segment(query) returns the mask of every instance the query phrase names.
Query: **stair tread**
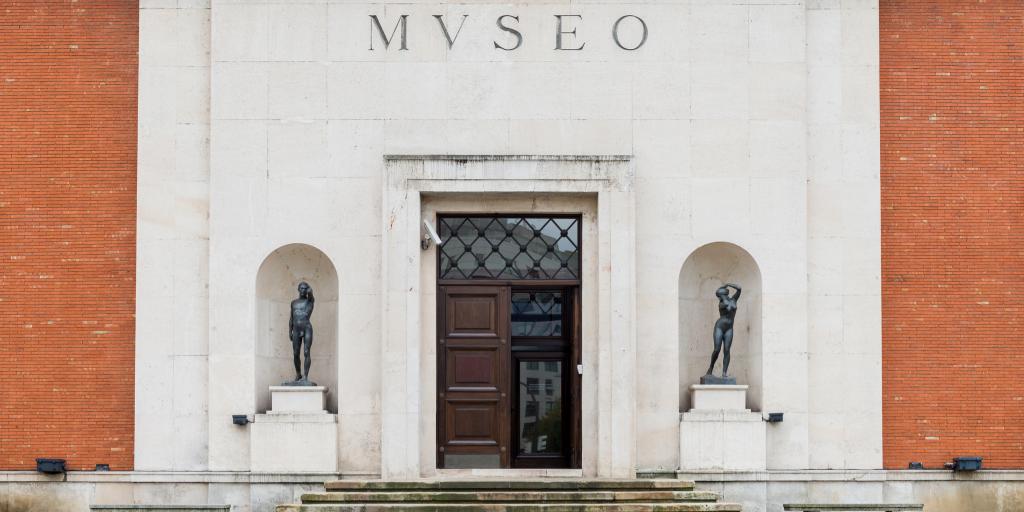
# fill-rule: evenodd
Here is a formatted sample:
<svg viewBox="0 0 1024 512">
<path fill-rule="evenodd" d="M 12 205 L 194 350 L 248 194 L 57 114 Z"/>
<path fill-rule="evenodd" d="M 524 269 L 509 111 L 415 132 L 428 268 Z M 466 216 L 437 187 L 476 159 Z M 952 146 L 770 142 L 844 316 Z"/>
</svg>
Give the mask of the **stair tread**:
<svg viewBox="0 0 1024 512">
<path fill-rule="evenodd" d="M 617 490 L 596 490 L 538 491 L 534 490 L 476 491 L 454 491 L 445 489 L 436 491 L 408 491 L 398 492 L 358 491 L 311 493 L 302 495 L 302 503 L 403 502 L 407 503 L 424 502 L 428 503 L 449 502 L 544 502 L 548 501 L 563 502 L 628 502 L 685 501 L 714 501 L 719 497 L 716 493 L 708 491 L 661 489 Z"/>
<path fill-rule="evenodd" d="M 742 512 L 741 505 L 733 503 L 662 503 L 560 503 L 556 504 L 540 503 L 483 503 L 461 504 L 411 504 L 403 503 L 353 504 L 299 504 L 278 506 L 275 512 L 459 512 Z"/>
<path fill-rule="evenodd" d="M 692 490 L 695 484 L 691 481 L 668 479 L 560 479 L 526 480 L 479 479 L 471 480 L 456 480 L 391 481 L 373 480 L 339 480 L 325 482 L 326 491 L 346 492 L 351 491 L 397 491 L 440 490 L 444 491 L 459 490 L 635 490 L 649 489 L 670 490 Z"/>
</svg>

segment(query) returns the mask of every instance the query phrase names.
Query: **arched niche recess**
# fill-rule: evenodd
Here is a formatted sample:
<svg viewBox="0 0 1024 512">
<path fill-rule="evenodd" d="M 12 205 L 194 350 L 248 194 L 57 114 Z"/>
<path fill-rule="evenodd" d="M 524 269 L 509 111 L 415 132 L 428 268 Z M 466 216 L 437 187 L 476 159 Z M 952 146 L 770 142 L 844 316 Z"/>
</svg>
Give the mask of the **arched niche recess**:
<svg viewBox="0 0 1024 512">
<path fill-rule="evenodd" d="M 265 412 L 271 407 L 269 387 L 295 378 L 292 349 L 288 329 L 291 301 L 298 297 L 297 285 L 304 280 L 313 288 L 315 305 L 312 321 L 314 331 L 310 377 L 316 384 L 328 386 L 327 407 L 330 412 L 337 413 L 338 280 L 335 267 L 326 255 L 317 248 L 304 244 L 291 244 L 280 247 L 267 256 L 258 270 L 256 282 L 256 384 L 257 412 Z"/>
<path fill-rule="evenodd" d="M 714 346 L 713 341 L 714 325 L 719 316 L 717 298 L 714 293 L 723 283 L 732 282 L 742 287 L 734 328 L 729 374 L 737 378 L 737 384 L 748 384 L 747 407 L 755 411 L 761 410 L 762 384 L 762 288 L 760 271 L 753 257 L 743 248 L 727 242 L 716 242 L 702 246 L 691 253 L 684 263 L 679 278 L 679 366 L 680 370 L 679 389 L 680 412 L 691 408 L 690 385 L 699 383 L 699 377 L 706 372 Z M 721 353 L 715 368 L 716 376 L 721 371 L 722 359 Z"/>
</svg>

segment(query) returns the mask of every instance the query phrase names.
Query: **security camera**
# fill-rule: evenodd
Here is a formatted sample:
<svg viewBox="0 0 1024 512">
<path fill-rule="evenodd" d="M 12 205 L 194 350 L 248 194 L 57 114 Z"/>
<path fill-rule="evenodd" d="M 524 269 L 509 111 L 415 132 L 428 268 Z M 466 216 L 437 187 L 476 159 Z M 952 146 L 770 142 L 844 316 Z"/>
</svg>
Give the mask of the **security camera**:
<svg viewBox="0 0 1024 512">
<path fill-rule="evenodd" d="M 426 232 L 421 243 L 421 248 L 425 250 L 428 249 L 431 241 L 438 246 L 442 244 L 442 240 L 429 220 L 424 219 L 423 222 Z"/>
</svg>

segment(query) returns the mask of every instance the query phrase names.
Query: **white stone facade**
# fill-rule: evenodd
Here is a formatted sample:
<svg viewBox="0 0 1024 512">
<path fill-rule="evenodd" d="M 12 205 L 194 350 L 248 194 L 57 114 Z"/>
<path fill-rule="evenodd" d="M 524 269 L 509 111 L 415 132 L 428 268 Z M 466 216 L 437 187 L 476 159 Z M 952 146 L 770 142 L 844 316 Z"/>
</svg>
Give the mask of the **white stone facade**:
<svg viewBox="0 0 1024 512">
<path fill-rule="evenodd" d="M 747 406 L 757 412 L 785 412 L 784 422 L 766 426 L 765 459 L 768 470 L 875 469 L 881 468 L 881 394 L 878 17 L 876 1 L 525 1 L 517 4 L 412 2 L 142 0 L 140 16 L 138 295 L 135 458 L 138 471 L 274 471 L 253 465 L 252 429 L 231 424 L 231 415 L 265 413 L 272 358 L 262 346 L 289 341 L 268 336 L 257 291 L 261 266 L 277 249 L 299 243 L 318 250 L 332 263 L 337 294 L 314 314 L 332 318 L 335 335 L 317 337 L 313 375 L 327 367 L 330 413 L 337 413 L 336 468 L 342 476 L 432 477 L 434 432 L 433 251 L 420 251 L 419 218 L 447 208 L 582 213 L 595 237 L 584 253 L 584 346 L 582 475 L 629 476 L 640 470 L 677 470 L 680 463 L 680 419 L 695 345 L 710 353 L 712 317 L 681 318 L 681 301 L 702 301 L 706 284 L 733 271 L 696 263 L 694 277 L 683 275 L 684 263 L 708 244 L 723 242 L 750 258 L 751 291 L 739 304 L 751 310 L 736 327 L 737 372 L 752 381 Z M 630 14 L 647 24 L 647 41 L 636 51 L 620 49 L 612 35 L 616 20 Z M 628 47 L 641 41 L 640 23 L 630 17 L 619 24 L 619 42 Z M 502 15 L 517 16 L 522 46 L 507 52 L 517 39 L 496 24 Z M 373 14 L 393 38 L 387 48 L 370 21 Z M 450 48 L 435 16 L 441 15 L 455 41 Z M 557 15 L 563 15 L 563 48 L 557 51 Z M 402 14 L 407 16 L 406 51 L 400 48 Z"/>
</svg>

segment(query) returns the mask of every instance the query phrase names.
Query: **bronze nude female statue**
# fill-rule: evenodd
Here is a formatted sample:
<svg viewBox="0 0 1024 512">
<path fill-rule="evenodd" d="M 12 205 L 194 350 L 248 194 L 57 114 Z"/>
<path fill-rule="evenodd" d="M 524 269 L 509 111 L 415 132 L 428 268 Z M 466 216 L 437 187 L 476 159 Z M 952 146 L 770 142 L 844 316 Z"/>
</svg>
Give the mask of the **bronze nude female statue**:
<svg viewBox="0 0 1024 512">
<path fill-rule="evenodd" d="M 715 324 L 713 333 L 714 349 L 709 367 L 704 377 L 701 378 L 701 383 L 734 384 L 736 380 L 728 376 L 728 370 L 730 362 L 730 353 L 733 336 L 733 328 L 737 307 L 737 303 L 742 291 L 739 286 L 731 283 L 726 283 L 717 289 L 715 293 L 719 300 L 718 308 L 720 316 Z M 713 377 L 713 368 L 724 345 L 723 368 L 721 379 Z M 735 289 L 735 294 L 729 297 L 729 287 Z"/>
</svg>

